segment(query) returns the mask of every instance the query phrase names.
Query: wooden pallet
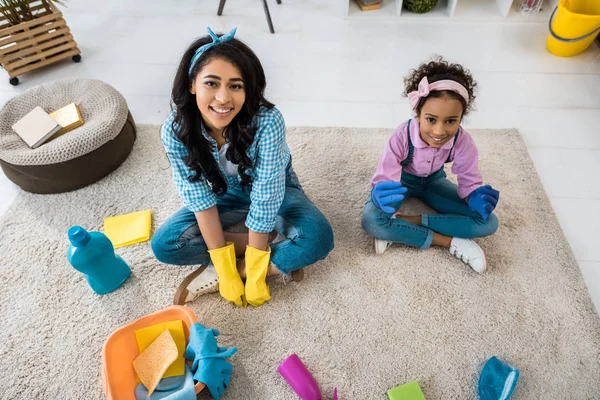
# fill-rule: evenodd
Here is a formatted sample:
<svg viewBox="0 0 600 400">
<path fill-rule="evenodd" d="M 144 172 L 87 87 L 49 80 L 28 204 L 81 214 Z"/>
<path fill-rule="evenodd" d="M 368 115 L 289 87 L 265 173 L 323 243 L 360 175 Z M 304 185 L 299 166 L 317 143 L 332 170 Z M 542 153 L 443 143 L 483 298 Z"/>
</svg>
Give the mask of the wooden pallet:
<svg viewBox="0 0 600 400">
<path fill-rule="evenodd" d="M 4 16 L 0 14 L 0 64 L 9 74 L 11 84 L 18 84 L 16 76 L 48 65 L 63 59 L 70 57 L 77 63 L 80 59 L 80 51 L 60 11 L 48 0 L 30 0 L 31 9 L 36 17 L 32 20 L 11 26 Z"/>
</svg>

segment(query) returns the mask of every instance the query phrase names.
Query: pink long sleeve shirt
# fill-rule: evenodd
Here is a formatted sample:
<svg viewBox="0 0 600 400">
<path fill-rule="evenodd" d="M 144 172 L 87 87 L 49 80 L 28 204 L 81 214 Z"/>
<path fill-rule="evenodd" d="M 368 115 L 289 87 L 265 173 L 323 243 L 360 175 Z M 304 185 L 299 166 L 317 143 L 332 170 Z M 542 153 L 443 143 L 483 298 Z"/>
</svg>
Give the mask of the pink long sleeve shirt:
<svg viewBox="0 0 600 400">
<path fill-rule="evenodd" d="M 472 191 L 481 186 L 483 182 L 478 165 L 478 154 L 477 149 L 470 135 L 461 127 L 459 135 L 446 143 L 440 148 L 434 148 L 430 146 L 421 139 L 418 118 L 412 118 L 410 126 L 411 141 L 414 147 L 412 163 L 405 167 L 406 172 L 419 177 L 427 177 L 440 170 L 450 155 L 450 161 L 454 162 L 450 171 L 457 175 L 459 197 L 466 198 Z M 396 129 L 386 145 L 372 180 L 372 186 L 380 182 L 389 180 L 400 181 L 403 168 L 400 164 L 408 157 L 408 147 L 407 132 L 408 122 L 404 122 Z M 457 143 L 452 147 L 456 139 Z"/>
</svg>

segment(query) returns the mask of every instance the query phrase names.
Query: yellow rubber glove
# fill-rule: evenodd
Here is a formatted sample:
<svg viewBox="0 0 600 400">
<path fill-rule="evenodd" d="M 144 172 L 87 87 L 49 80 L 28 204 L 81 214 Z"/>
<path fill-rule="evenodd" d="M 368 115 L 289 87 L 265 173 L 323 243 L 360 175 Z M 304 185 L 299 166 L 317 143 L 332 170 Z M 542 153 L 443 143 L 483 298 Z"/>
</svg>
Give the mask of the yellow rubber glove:
<svg viewBox="0 0 600 400">
<path fill-rule="evenodd" d="M 269 246 L 267 251 L 262 251 L 250 246 L 247 246 L 245 255 L 246 271 L 246 298 L 249 304 L 255 307 L 260 306 L 271 298 L 268 285 L 266 283 L 266 278 L 270 262 L 270 256 L 271 250 Z"/>
<path fill-rule="evenodd" d="M 228 301 L 238 306 L 246 307 L 246 301 L 244 295 L 244 286 L 236 266 L 236 260 L 234 246 L 230 241 L 225 247 L 211 250 L 208 251 L 213 265 L 218 276 L 219 287 L 219 291 L 222 297 Z"/>
</svg>

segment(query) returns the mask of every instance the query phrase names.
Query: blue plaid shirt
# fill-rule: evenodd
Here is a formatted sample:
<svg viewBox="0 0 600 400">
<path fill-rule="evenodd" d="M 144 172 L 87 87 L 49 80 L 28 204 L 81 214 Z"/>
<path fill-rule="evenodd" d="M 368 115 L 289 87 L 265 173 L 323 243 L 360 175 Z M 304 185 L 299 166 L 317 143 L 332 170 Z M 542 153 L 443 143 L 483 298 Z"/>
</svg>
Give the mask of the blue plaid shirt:
<svg viewBox="0 0 600 400">
<path fill-rule="evenodd" d="M 264 233 L 270 232 L 274 229 L 277 213 L 282 203 L 285 192 L 286 169 L 290 159 L 290 150 L 285 140 L 286 130 L 284 119 L 279 110 L 262 107 L 252 121 L 258 126 L 253 142 L 247 150 L 247 154 L 252 161 L 252 168 L 248 168 L 246 172 L 253 180 L 250 196 L 251 203 L 245 226 L 254 231 Z M 183 143 L 178 139 L 171 126 L 176 114 L 173 110 L 161 127 L 161 139 L 171 163 L 174 180 L 183 203 L 189 210 L 195 213 L 217 205 L 217 197 L 204 176 L 198 181 L 190 182 L 188 178 L 195 174 L 185 163 L 188 153 Z M 202 133 L 213 145 L 213 156 L 223 177 L 227 179 L 228 191 L 238 187 L 241 181 L 239 174 L 235 176 L 227 176 L 219 160 L 216 141 L 202 128 Z"/>
</svg>

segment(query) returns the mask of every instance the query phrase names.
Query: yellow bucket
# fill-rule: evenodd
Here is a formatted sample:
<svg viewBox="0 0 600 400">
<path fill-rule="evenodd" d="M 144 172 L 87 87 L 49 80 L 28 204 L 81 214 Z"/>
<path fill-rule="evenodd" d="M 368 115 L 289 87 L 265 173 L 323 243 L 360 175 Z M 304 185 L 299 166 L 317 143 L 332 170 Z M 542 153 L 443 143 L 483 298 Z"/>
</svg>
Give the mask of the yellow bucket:
<svg viewBox="0 0 600 400">
<path fill-rule="evenodd" d="M 586 50 L 592 42 L 600 30 L 600 0 L 560 0 L 557 6 L 554 10 L 550 18 L 549 27 L 550 32 L 547 40 L 547 47 L 549 51 L 556 55 L 564 57 L 574 56 Z"/>
</svg>

